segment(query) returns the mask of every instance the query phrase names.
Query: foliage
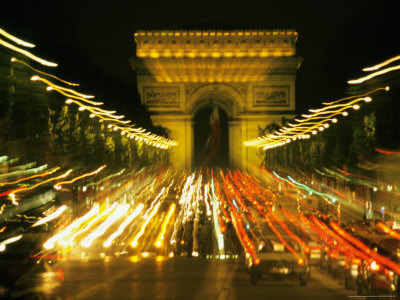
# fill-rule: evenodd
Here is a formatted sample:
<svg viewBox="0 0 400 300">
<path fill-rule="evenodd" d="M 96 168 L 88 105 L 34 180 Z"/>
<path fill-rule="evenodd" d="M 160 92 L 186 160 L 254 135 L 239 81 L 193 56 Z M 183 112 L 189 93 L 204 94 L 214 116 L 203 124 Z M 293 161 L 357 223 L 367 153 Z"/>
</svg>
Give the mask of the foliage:
<svg viewBox="0 0 400 300">
<path fill-rule="evenodd" d="M 356 164 L 361 160 L 371 159 L 376 145 L 376 126 L 377 120 L 374 112 L 361 112 L 361 115 L 357 114 L 351 119 L 345 119 L 340 123 L 333 126 L 326 131 L 315 136 L 311 136 L 311 140 L 300 140 L 292 142 L 282 147 L 270 149 L 265 152 L 265 164 L 270 167 L 311 171 L 315 169 L 321 169 L 324 167 L 335 167 L 340 168 L 345 164 Z M 273 123 L 260 131 L 262 134 L 274 132 L 279 125 Z"/>
<path fill-rule="evenodd" d="M 355 156 L 357 160 L 364 159 L 370 159 L 373 153 L 376 140 L 375 135 L 376 122 L 376 118 L 374 112 L 364 116 L 362 122 L 358 124 L 354 130 L 353 135 L 353 139 L 351 147 L 351 151 L 353 151 L 353 155 Z"/>
<path fill-rule="evenodd" d="M 100 122 L 96 119 L 91 119 L 88 112 L 80 112 L 76 107 L 63 104 L 65 100 L 62 96 L 54 92 L 50 93 L 45 90 L 46 86 L 38 82 L 34 82 L 29 79 L 33 74 L 31 70 L 19 64 L 12 64 L 7 56 L 0 54 L 0 153 L 11 155 L 27 160 L 68 167 L 72 166 L 76 168 L 91 169 L 102 164 L 107 164 L 109 169 L 117 169 L 131 167 L 140 167 L 147 164 L 160 162 L 168 163 L 168 157 L 167 151 L 158 149 L 129 138 L 107 128 L 107 124 Z"/>
</svg>

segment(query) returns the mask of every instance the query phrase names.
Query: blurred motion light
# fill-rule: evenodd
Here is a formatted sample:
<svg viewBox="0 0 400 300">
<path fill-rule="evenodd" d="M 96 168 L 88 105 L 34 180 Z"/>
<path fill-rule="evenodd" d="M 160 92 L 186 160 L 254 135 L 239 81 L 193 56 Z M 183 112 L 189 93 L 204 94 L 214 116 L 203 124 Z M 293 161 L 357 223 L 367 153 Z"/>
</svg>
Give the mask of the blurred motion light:
<svg viewBox="0 0 400 300">
<path fill-rule="evenodd" d="M 16 43 L 20 45 L 25 47 L 32 48 L 37 47 L 34 44 L 24 41 L 10 34 L 4 30 L 0 28 L 0 35 L 2 35 L 10 40 L 11 40 Z"/>
<path fill-rule="evenodd" d="M 50 62 L 40 58 L 25 50 L 15 46 L 7 42 L 2 39 L 0 39 L 0 44 L 7 48 L 8 48 L 21 54 L 29 58 L 38 62 L 43 65 L 51 67 L 56 67 L 57 65 L 56 63 Z"/>
</svg>

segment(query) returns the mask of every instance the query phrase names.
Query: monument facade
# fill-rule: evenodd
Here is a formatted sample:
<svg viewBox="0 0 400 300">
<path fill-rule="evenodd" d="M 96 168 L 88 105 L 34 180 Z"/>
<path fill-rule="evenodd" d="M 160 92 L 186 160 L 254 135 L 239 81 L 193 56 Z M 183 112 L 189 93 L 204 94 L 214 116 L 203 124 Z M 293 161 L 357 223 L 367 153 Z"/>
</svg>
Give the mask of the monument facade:
<svg viewBox="0 0 400 300">
<path fill-rule="evenodd" d="M 137 47 L 136 58 L 131 59 L 131 64 L 137 75 L 138 90 L 141 96 L 141 101 L 148 107 L 153 122 L 168 129 L 171 138 L 179 143 L 172 151 L 171 161 L 177 168 L 191 170 L 193 165 L 194 141 L 194 129 L 193 118 L 202 109 L 216 106 L 228 115 L 229 151 L 229 164 L 231 168 L 247 168 L 261 163 L 263 155 L 256 149 L 243 146 L 243 141 L 258 137 L 260 129 L 273 122 L 280 124 L 282 117 L 292 118 L 295 107 L 295 77 L 302 60 L 296 56 L 296 42 L 298 35 L 295 30 L 246 30 L 224 31 L 139 31 L 134 35 Z"/>
</svg>

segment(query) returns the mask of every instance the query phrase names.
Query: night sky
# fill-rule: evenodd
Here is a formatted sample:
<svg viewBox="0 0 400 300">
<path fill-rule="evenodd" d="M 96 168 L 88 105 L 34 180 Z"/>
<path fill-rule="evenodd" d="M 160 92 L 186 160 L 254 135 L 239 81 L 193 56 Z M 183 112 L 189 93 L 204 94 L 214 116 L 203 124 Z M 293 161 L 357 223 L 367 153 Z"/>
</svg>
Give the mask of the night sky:
<svg viewBox="0 0 400 300">
<path fill-rule="evenodd" d="M 400 26 L 397 20 L 399 12 L 396 0 L 358 1 L 284 1 L 243 1 L 239 4 L 219 1 L 176 2 L 172 1 L 54 1 L 2 1 L 0 13 L 0 27 L 13 34 L 37 45 L 33 52 L 39 56 L 56 62 L 60 65 L 55 72 L 64 79 L 79 82 L 81 86 L 81 91 L 93 94 L 108 105 L 122 112 L 138 110 L 138 100 L 135 77 L 127 59 L 135 55 L 134 32 L 142 29 L 296 29 L 299 34 L 297 45 L 297 54 L 305 59 L 298 73 L 296 92 L 298 113 L 329 99 L 335 99 L 345 94 L 346 80 L 361 76 L 361 68 L 400 54 Z"/>
</svg>

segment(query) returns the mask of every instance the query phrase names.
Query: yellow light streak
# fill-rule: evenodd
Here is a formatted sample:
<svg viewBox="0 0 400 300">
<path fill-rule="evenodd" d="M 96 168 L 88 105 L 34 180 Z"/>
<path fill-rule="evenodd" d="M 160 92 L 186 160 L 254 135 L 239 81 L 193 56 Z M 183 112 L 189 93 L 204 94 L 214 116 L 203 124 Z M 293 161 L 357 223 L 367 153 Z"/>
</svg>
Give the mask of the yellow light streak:
<svg viewBox="0 0 400 300">
<path fill-rule="evenodd" d="M 50 221 L 54 219 L 59 217 L 67 208 L 67 206 L 66 205 L 62 205 L 62 206 L 58 208 L 55 212 L 46 217 L 41 219 L 31 226 L 34 227 L 41 225 Z"/>
<path fill-rule="evenodd" d="M 38 62 L 43 65 L 51 67 L 54 67 L 59 66 L 56 63 L 50 62 L 40 58 L 25 50 L 8 43 L 2 39 L 0 39 L 0 44 L 14 51 L 26 56 L 27 57 L 33 60 Z"/>
<path fill-rule="evenodd" d="M 90 247 L 94 240 L 103 235 L 109 227 L 125 214 L 128 211 L 130 204 L 118 204 L 113 214 L 112 214 L 94 231 L 89 234 L 81 243 L 81 245 L 87 248 Z"/>
<path fill-rule="evenodd" d="M 118 119 L 124 118 L 123 114 L 119 116 L 114 116 L 113 113 L 117 112 L 115 111 L 109 111 L 101 109 L 97 107 L 91 107 L 84 104 L 76 100 L 71 99 L 67 99 L 64 103 L 69 104 L 73 103 L 78 105 L 79 107 L 79 111 L 82 111 L 87 110 L 93 114 L 93 115 L 94 116 L 90 115 L 91 118 L 95 116 L 103 120 L 106 120 L 123 124 L 126 124 L 131 122 L 130 120 L 122 121 Z M 110 118 L 103 117 L 104 115 L 109 117 Z"/>
<path fill-rule="evenodd" d="M 324 102 L 321 104 L 326 105 L 331 105 L 344 101 L 352 99 L 357 97 L 368 98 L 367 96 L 368 96 L 378 91 L 383 90 L 388 91 L 388 87 L 379 87 L 381 88 L 377 88 L 366 93 L 361 95 L 356 95 L 340 99 L 337 100 L 332 102 Z"/>
<path fill-rule="evenodd" d="M 158 249 L 159 248 L 161 247 L 165 237 L 165 234 L 167 226 L 168 225 L 173 214 L 175 210 L 176 204 L 174 203 L 172 203 L 164 220 L 161 227 L 161 230 L 156 240 L 155 245 Z"/>
<path fill-rule="evenodd" d="M 49 179 L 42 182 L 38 183 L 37 184 L 30 187 L 28 187 L 17 190 L 9 195 L 13 200 L 14 202 L 15 200 L 15 194 L 31 190 L 39 186 L 52 181 L 67 177 L 72 171 L 72 169 L 70 169 L 62 175 L 52 178 Z"/>
<path fill-rule="evenodd" d="M 124 173 L 126 170 L 125 168 L 120 171 L 116 173 L 115 173 L 103 178 L 97 182 L 93 183 L 90 183 L 85 186 L 88 187 L 98 185 L 103 182 L 112 178 L 117 177 Z"/>
<path fill-rule="evenodd" d="M 19 204 L 16 199 L 15 195 L 13 193 L 9 195 L 11 199 L 12 204 L 16 205 L 20 205 Z"/>
<path fill-rule="evenodd" d="M 117 111 L 109 111 L 101 109 L 97 107 L 91 107 L 83 104 L 78 101 L 67 99 L 66 102 L 67 104 L 74 103 L 75 103 L 80 106 L 79 109 L 79 111 L 83 111 L 87 110 L 91 112 L 95 115 L 105 115 L 111 118 L 116 119 L 121 119 L 125 117 L 122 115 L 117 116 L 113 115 Z"/>
<path fill-rule="evenodd" d="M 80 93 L 72 89 L 63 87 L 55 84 L 48 80 L 37 75 L 35 75 L 31 77 L 32 82 L 33 81 L 37 81 L 38 80 L 50 86 L 57 91 L 60 90 L 64 92 L 72 94 L 76 96 L 81 97 L 85 99 L 91 99 L 95 97 L 96 96 L 90 95 L 88 95 Z"/>
<path fill-rule="evenodd" d="M 281 146 L 287 144 L 286 139 L 291 138 L 292 140 L 301 139 L 307 139 L 311 136 L 307 133 L 311 133 L 316 129 L 321 131 L 330 126 L 325 122 L 331 121 L 335 123 L 331 117 L 340 114 L 346 116 L 347 112 L 345 110 L 349 108 L 355 108 L 353 107 L 354 100 L 350 105 L 341 105 L 340 109 L 335 110 L 331 111 L 320 111 L 316 113 L 309 115 L 301 115 L 306 119 L 298 119 L 294 120 L 301 124 L 288 124 L 293 128 L 287 128 L 284 130 L 279 131 L 275 131 L 276 134 L 270 134 L 260 139 L 259 138 L 248 141 L 245 145 L 248 146 L 264 147 L 264 150 L 272 148 L 277 146 Z M 312 120 L 317 120 L 320 119 L 320 122 L 309 122 Z"/>
<path fill-rule="evenodd" d="M 50 175 L 54 173 L 60 169 L 60 167 L 56 167 L 49 171 L 39 174 L 33 175 L 29 177 L 22 178 L 18 180 L 11 182 L 0 182 L 0 186 L 3 186 L 16 184 L 20 182 L 32 179 L 38 177 L 44 177 L 48 175 Z"/>
<path fill-rule="evenodd" d="M 37 217 L 33 216 L 29 216 L 22 214 L 17 214 L 15 215 L 21 218 L 24 218 L 29 220 L 30 219 L 37 219 Z"/>
<path fill-rule="evenodd" d="M 344 104 L 337 104 L 331 105 L 318 109 L 309 109 L 310 112 L 316 113 L 333 109 L 337 108 L 348 107 L 352 106 L 356 103 L 362 101 L 366 102 L 370 102 L 372 98 L 368 97 L 360 97 L 362 98 L 357 98 L 354 100 Z"/>
<path fill-rule="evenodd" d="M 318 119 L 322 117 L 319 117 L 300 120 L 295 120 L 301 123 L 299 124 L 288 124 L 292 128 L 286 128 L 280 132 L 277 132 L 277 134 L 270 134 L 266 136 L 255 139 L 247 142 L 247 146 L 251 146 L 255 145 L 258 147 L 264 147 L 268 144 L 272 144 L 277 146 L 284 142 L 285 144 L 289 142 L 285 140 L 289 138 L 293 140 L 300 139 L 307 139 L 311 136 L 307 133 L 311 133 L 325 124 L 327 122 L 332 121 L 332 123 L 337 122 L 337 119 L 328 118 L 326 117 L 318 122 L 309 122 L 313 119 Z M 332 117 L 333 115 L 342 114 L 342 112 L 337 112 L 328 116 Z M 279 141 L 279 144 L 275 144 Z"/>
<path fill-rule="evenodd" d="M 74 182 L 80 179 L 91 176 L 95 175 L 102 171 L 106 166 L 107 165 L 104 165 L 93 171 L 89 173 L 84 174 L 74 178 L 68 181 L 66 181 L 58 182 L 58 183 L 54 185 L 54 187 L 56 190 L 60 190 L 62 187 L 62 185 L 69 184 Z"/>
<path fill-rule="evenodd" d="M 57 76 L 47 73 L 44 72 L 34 68 L 27 63 L 23 61 L 19 60 L 18 59 L 13 57 L 12 59 L 11 57 L 11 62 L 17 62 L 24 65 L 25 66 L 32 70 L 36 72 L 44 75 L 55 79 L 68 85 L 73 86 L 78 86 L 80 85 L 76 83 L 72 83 L 59 78 Z"/>
<path fill-rule="evenodd" d="M 127 133 L 131 134 L 131 138 L 135 138 L 140 141 L 144 141 L 147 144 L 161 148 L 161 146 L 165 146 L 167 149 L 169 145 L 170 146 L 176 146 L 178 143 L 175 141 L 167 139 L 164 137 L 158 136 L 149 132 L 145 132 L 145 129 L 138 128 L 124 127 L 116 125 L 111 125 L 111 124 L 107 127 L 109 128 L 113 128 L 114 131 L 121 130 L 119 131 L 124 131 Z"/>
<path fill-rule="evenodd" d="M 295 121 L 302 123 L 302 122 L 306 122 L 310 120 L 323 119 L 333 116 L 333 115 L 342 114 L 348 109 L 352 107 L 353 106 L 347 105 L 336 110 L 330 111 L 323 111 L 311 114 L 304 114 L 301 116 L 305 119 L 301 120 L 298 120 L 298 119 Z"/>
<path fill-rule="evenodd" d="M 140 214 L 144 207 L 144 205 L 143 204 L 139 204 L 137 208 L 135 210 L 120 226 L 117 231 L 116 231 L 104 242 L 103 246 L 107 248 L 111 246 L 114 239 L 121 235 L 126 227 L 127 226 Z"/>
<path fill-rule="evenodd" d="M 389 59 L 381 63 L 371 67 L 368 67 L 361 70 L 367 72 L 377 70 L 384 66 L 385 66 L 395 61 L 400 60 L 400 55 Z"/>
<path fill-rule="evenodd" d="M 81 217 L 77 219 L 68 226 L 62 231 L 58 233 L 45 242 L 43 246 L 44 246 L 45 249 L 49 250 L 54 248 L 56 242 L 69 235 L 74 229 L 79 227 L 81 224 L 95 215 L 99 212 L 99 204 L 96 203 L 88 213 Z"/>
<path fill-rule="evenodd" d="M 207 216 L 211 216 L 212 214 L 211 208 L 209 207 L 211 207 L 208 201 L 209 192 L 210 190 L 210 186 L 208 182 L 205 186 L 204 184 L 204 199 L 206 206 L 206 214 Z"/>
<path fill-rule="evenodd" d="M 132 241 L 131 243 L 131 247 L 133 248 L 137 247 L 138 243 L 138 241 L 143 234 L 148 224 L 152 219 L 157 212 L 161 203 L 159 200 L 156 205 L 154 207 L 150 214 L 145 220 L 145 221 L 142 225 L 140 230 L 136 235 Z"/>
<path fill-rule="evenodd" d="M 106 216 L 113 210 L 114 210 L 118 203 L 116 202 L 114 202 L 109 208 L 99 214 L 97 214 L 95 218 L 94 218 L 86 225 L 80 230 L 73 235 L 68 241 L 61 241 L 59 242 L 69 244 L 73 245 L 76 237 L 91 229 L 93 225 L 97 223 L 98 221 L 102 219 Z"/>
<path fill-rule="evenodd" d="M 195 191 L 195 185 L 194 181 L 195 177 L 195 173 L 192 173 L 186 180 L 182 193 L 179 200 L 179 204 L 181 205 L 183 216 L 181 223 L 185 223 L 187 218 L 191 216 L 192 214 L 192 202 L 193 195 Z"/>
<path fill-rule="evenodd" d="M 6 250 L 6 245 L 13 243 L 21 239 L 23 235 L 17 235 L 19 236 L 12 237 L 5 240 L 1 242 L 0 243 L 0 252 L 2 252 Z"/>
<path fill-rule="evenodd" d="M 101 122 L 105 121 L 109 121 L 114 122 L 125 125 L 131 122 L 130 120 L 123 121 L 118 119 L 124 118 L 124 116 L 116 116 L 112 115 L 116 111 L 108 111 L 93 107 L 85 105 L 77 100 L 94 105 L 102 105 L 102 102 L 94 102 L 86 99 L 94 97 L 82 94 L 70 89 L 64 88 L 56 85 L 47 80 L 36 75 L 31 77 L 31 80 L 36 81 L 38 80 L 48 84 L 47 90 L 55 90 L 65 96 L 70 97 L 66 100 L 66 104 L 74 103 L 78 105 L 80 111 L 88 110 L 91 114 L 90 115 L 91 118 L 96 117 L 100 118 Z M 138 133 L 140 129 L 125 127 L 114 125 L 113 127 L 114 131 L 121 130 L 122 134 L 128 133 L 130 138 L 135 138 L 138 140 L 143 141 L 148 145 L 163 149 L 167 149 L 171 146 L 176 146 L 178 143 L 175 141 L 167 139 L 163 137 L 152 134 L 150 132 L 144 133 Z"/>
<path fill-rule="evenodd" d="M 346 83 L 351 84 L 358 84 L 369 80 L 380 75 L 400 69 L 400 65 L 396 65 L 398 66 L 389 67 L 385 69 L 372 73 L 369 75 L 358 79 L 350 80 Z"/>
<path fill-rule="evenodd" d="M 313 114 L 302 114 L 303 119 L 293 119 L 298 124 L 293 124 L 289 123 L 287 127 L 283 127 L 272 133 L 244 142 L 244 146 L 263 147 L 264 150 L 284 145 L 298 139 L 306 139 L 310 138 L 310 134 L 316 135 L 318 131 L 322 131 L 330 126 L 328 122 L 337 123 L 335 116 L 340 115 L 345 117 L 348 116 L 347 110 L 351 108 L 355 110 L 360 108 L 359 102 L 371 102 L 372 98 L 368 96 L 375 92 L 382 90 L 389 91 L 388 87 L 383 88 L 378 88 L 359 96 L 353 96 L 341 99 L 328 103 L 323 103 L 325 107 L 318 109 L 312 109 L 308 110 Z M 345 101 L 346 99 L 348 102 L 339 104 L 337 103 Z"/>
<path fill-rule="evenodd" d="M 0 29 L 0 35 L 2 35 L 10 40 L 11 40 L 16 43 L 20 45 L 25 47 L 32 48 L 37 47 L 34 44 L 24 41 L 12 35 L 1 28 Z"/>
<path fill-rule="evenodd" d="M 102 115 L 103 114 L 94 113 L 96 117 L 100 118 L 101 120 L 100 119 L 101 123 L 103 121 L 107 121 L 116 122 L 120 124 L 127 124 L 131 122 L 132 121 L 128 120 L 122 121 L 117 119 L 119 118 L 114 118 L 117 116 L 110 116 L 113 118 L 107 118 Z M 118 115 L 117 117 L 119 117 Z"/>
<path fill-rule="evenodd" d="M 77 96 L 73 94 L 67 93 L 62 90 L 52 87 L 49 89 L 49 87 L 45 88 L 48 90 L 51 90 L 53 89 L 63 95 L 67 97 L 77 99 L 92 105 L 100 105 L 105 104 L 102 102 L 97 102 L 91 101 L 85 98 Z M 36 74 L 36 76 L 32 76 L 31 79 L 33 81 L 37 80 Z"/>
</svg>

